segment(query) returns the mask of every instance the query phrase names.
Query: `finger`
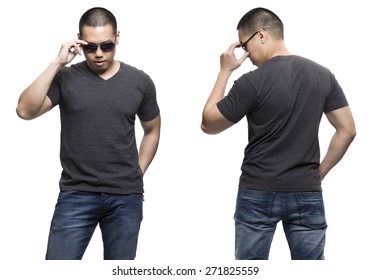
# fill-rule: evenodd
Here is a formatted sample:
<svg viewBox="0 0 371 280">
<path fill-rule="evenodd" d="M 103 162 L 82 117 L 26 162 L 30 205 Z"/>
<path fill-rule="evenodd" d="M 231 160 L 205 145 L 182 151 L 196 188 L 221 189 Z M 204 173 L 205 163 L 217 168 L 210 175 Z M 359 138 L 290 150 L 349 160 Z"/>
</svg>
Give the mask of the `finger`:
<svg viewBox="0 0 371 280">
<path fill-rule="evenodd" d="M 247 52 L 246 52 L 238 59 L 240 64 L 241 64 L 249 57 L 249 53 Z"/>
<path fill-rule="evenodd" d="M 238 47 L 240 43 L 236 42 L 232 44 L 231 44 L 229 48 L 223 52 L 222 56 L 233 56 L 234 58 L 234 50 Z"/>
<path fill-rule="evenodd" d="M 68 48 L 68 52 L 76 54 L 77 51 L 78 53 L 78 49 L 77 45 L 70 45 Z"/>
<path fill-rule="evenodd" d="M 80 39 L 76 39 L 76 41 L 74 41 L 78 44 L 80 44 L 87 45 L 88 43 L 89 42 Z"/>
<path fill-rule="evenodd" d="M 234 46 L 234 48 L 236 48 L 240 47 L 241 43 L 240 42 L 236 42 L 231 45 Z"/>
<path fill-rule="evenodd" d="M 68 51 L 72 53 L 75 51 L 77 45 L 76 45 L 75 41 L 68 41 L 70 42 L 66 42 L 65 45 Z"/>
<path fill-rule="evenodd" d="M 231 45 L 229 49 L 229 51 L 234 51 L 235 49 L 240 47 L 241 43 L 240 42 L 236 42 L 232 44 Z"/>
<path fill-rule="evenodd" d="M 76 49 L 78 49 L 78 53 L 81 55 L 82 54 L 82 50 L 83 46 L 88 44 L 88 42 L 80 39 L 77 39 L 76 42 L 78 44 L 78 48 Z"/>
<path fill-rule="evenodd" d="M 79 47 L 81 46 L 79 45 L 86 45 L 89 43 L 83 40 L 77 39 L 72 41 L 71 41 L 65 44 L 69 47 L 67 47 L 69 52 L 75 53 L 79 53 L 80 51 Z"/>
</svg>

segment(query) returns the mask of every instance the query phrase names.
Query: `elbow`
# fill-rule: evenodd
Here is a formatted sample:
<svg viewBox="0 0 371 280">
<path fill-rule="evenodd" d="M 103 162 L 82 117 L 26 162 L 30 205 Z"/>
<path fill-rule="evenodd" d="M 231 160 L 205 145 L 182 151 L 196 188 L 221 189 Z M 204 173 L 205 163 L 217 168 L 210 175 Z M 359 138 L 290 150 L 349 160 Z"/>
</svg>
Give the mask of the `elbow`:
<svg viewBox="0 0 371 280">
<path fill-rule="evenodd" d="M 202 122 L 201 125 L 201 129 L 204 133 L 209 134 L 208 130 L 206 125 Z"/>
<path fill-rule="evenodd" d="M 204 113 L 201 124 L 201 129 L 204 133 L 213 135 L 218 134 L 222 132 L 234 124 L 223 117 L 220 117 L 208 116 Z"/>
<path fill-rule="evenodd" d="M 205 114 L 205 112 L 203 112 L 202 117 L 201 125 L 200 127 L 202 131 L 206 134 L 210 134 L 208 125 L 207 124 L 207 120 Z"/>
<path fill-rule="evenodd" d="M 201 126 L 201 130 L 206 134 L 216 134 L 212 132 L 206 125 L 202 123 Z"/>
<path fill-rule="evenodd" d="M 216 134 L 219 133 L 215 131 L 215 122 L 213 118 L 209 112 L 204 109 L 204 111 L 202 115 L 201 128 L 202 131 L 206 134 Z"/>
<path fill-rule="evenodd" d="M 223 130 L 218 129 L 214 126 L 213 125 L 208 123 L 204 120 L 203 120 L 201 124 L 201 129 L 205 134 L 214 135 L 219 133 Z"/>
<path fill-rule="evenodd" d="M 27 114 L 22 110 L 20 110 L 17 106 L 16 111 L 16 115 L 17 113 L 18 117 L 24 120 L 29 120 L 29 118 Z"/>
<path fill-rule="evenodd" d="M 16 111 L 16 115 L 17 113 L 18 117 L 24 120 L 30 120 L 34 118 L 27 110 L 23 109 L 22 108 L 21 106 L 17 106 Z"/>
<path fill-rule="evenodd" d="M 349 126 L 346 132 L 347 132 L 348 137 L 350 140 L 350 142 L 352 142 L 356 136 L 357 134 L 355 123 L 354 122 L 350 125 Z"/>
<path fill-rule="evenodd" d="M 354 126 L 353 129 L 351 129 L 348 133 L 350 140 L 351 141 L 353 141 L 357 134 L 356 128 Z"/>
<path fill-rule="evenodd" d="M 353 126 L 354 127 L 350 127 L 345 130 L 344 130 L 341 132 L 340 133 L 344 136 L 342 136 L 344 140 L 345 141 L 350 145 L 353 141 L 355 138 L 357 133 L 355 127 Z"/>
</svg>

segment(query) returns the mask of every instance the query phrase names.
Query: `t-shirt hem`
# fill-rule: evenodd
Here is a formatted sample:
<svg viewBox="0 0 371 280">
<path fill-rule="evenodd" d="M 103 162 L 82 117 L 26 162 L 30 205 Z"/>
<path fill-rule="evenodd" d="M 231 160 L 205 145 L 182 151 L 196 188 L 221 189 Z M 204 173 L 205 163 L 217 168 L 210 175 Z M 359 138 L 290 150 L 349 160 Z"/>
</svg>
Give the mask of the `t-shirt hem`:
<svg viewBox="0 0 371 280">
<path fill-rule="evenodd" d="M 108 187 L 101 187 L 81 186 L 60 186 L 60 190 L 61 192 L 66 191 L 76 190 L 85 192 L 102 193 L 112 194 L 123 195 L 138 194 L 142 194 L 144 193 L 144 189 L 139 187 L 140 188 L 134 188 L 130 189 L 126 188 L 125 189 Z"/>
<path fill-rule="evenodd" d="M 216 103 L 218 109 L 223 116 L 229 121 L 236 124 L 239 120 L 234 119 L 231 115 L 229 115 L 227 110 L 224 109 L 222 101 L 224 100 L 219 101 L 217 104 Z"/>
<path fill-rule="evenodd" d="M 150 121 L 154 119 L 158 116 L 160 115 L 160 110 L 157 111 L 157 112 L 148 116 L 143 117 L 139 116 L 138 116 L 140 120 L 146 122 L 146 121 Z"/>
<path fill-rule="evenodd" d="M 322 192 L 322 188 L 320 184 L 308 185 L 276 185 L 278 186 L 272 185 L 266 185 L 246 184 L 240 184 L 239 187 L 241 189 L 246 189 L 259 191 L 278 192 Z"/>
</svg>

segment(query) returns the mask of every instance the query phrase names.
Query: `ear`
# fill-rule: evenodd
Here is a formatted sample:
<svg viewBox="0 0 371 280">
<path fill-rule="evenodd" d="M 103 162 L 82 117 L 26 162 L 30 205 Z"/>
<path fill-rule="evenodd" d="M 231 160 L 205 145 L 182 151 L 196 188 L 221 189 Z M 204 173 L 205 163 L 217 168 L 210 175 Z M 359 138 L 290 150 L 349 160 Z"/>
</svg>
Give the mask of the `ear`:
<svg viewBox="0 0 371 280">
<path fill-rule="evenodd" d="M 81 39 L 81 36 L 79 32 L 77 34 L 78 39 Z"/>
<path fill-rule="evenodd" d="M 116 38 L 116 45 L 118 45 L 120 40 L 120 31 L 117 31 Z"/>
<path fill-rule="evenodd" d="M 261 42 L 263 44 L 267 41 L 268 37 L 268 33 L 263 29 L 261 29 L 260 31 L 259 29 L 258 35 Z"/>
</svg>

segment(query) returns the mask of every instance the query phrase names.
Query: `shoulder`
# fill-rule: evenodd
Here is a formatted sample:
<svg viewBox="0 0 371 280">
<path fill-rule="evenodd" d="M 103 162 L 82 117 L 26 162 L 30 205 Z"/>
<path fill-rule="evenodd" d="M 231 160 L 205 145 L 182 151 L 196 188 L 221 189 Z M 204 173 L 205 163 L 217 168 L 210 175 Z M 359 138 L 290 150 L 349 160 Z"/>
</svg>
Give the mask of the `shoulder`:
<svg viewBox="0 0 371 280">
<path fill-rule="evenodd" d="M 88 66 L 86 61 L 82 61 L 77 63 L 69 65 L 68 65 L 63 68 L 64 69 L 68 71 L 69 70 L 84 70 L 88 69 Z"/>
<path fill-rule="evenodd" d="M 134 75 L 138 77 L 141 77 L 145 79 L 150 79 L 150 77 L 147 73 L 140 69 L 129 64 L 123 62 L 119 62 L 120 64 L 120 71 L 121 71 L 125 74 L 129 74 Z"/>
<path fill-rule="evenodd" d="M 320 70 L 324 71 L 329 72 L 329 69 L 323 65 L 311 59 L 300 56 L 292 56 L 293 63 L 299 65 L 303 65 L 309 68 Z"/>
<path fill-rule="evenodd" d="M 154 83 L 150 76 L 145 72 L 144 71 L 133 66 L 122 62 L 120 62 L 121 65 L 120 70 L 121 74 L 120 75 L 122 78 L 123 76 L 125 80 L 129 80 L 132 83 L 136 83 L 134 84 L 140 85 L 140 88 L 145 91 L 149 89 L 154 89 L 155 87 Z"/>
<path fill-rule="evenodd" d="M 271 73 L 274 73 L 273 77 L 280 78 L 283 74 L 283 76 L 290 75 L 292 76 L 297 74 L 302 75 L 316 76 L 321 75 L 329 76 L 331 73 L 329 69 L 317 62 L 308 58 L 302 56 L 296 55 L 291 55 L 287 56 L 278 56 L 271 59 L 267 62 L 261 67 L 256 70 L 256 75 L 265 77 L 270 76 Z"/>
<path fill-rule="evenodd" d="M 86 62 L 87 61 L 83 61 L 78 63 L 64 66 L 60 71 L 60 74 L 72 74 L 78 72 L 88 72 L 89 70 L 88 66 Z"/>
</svg>

